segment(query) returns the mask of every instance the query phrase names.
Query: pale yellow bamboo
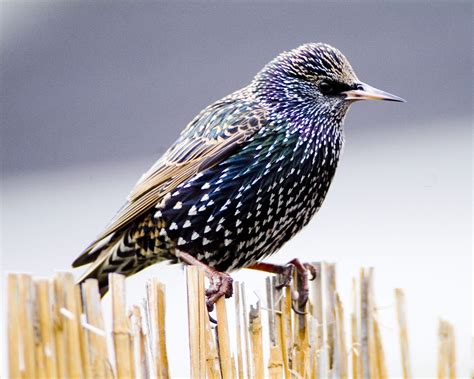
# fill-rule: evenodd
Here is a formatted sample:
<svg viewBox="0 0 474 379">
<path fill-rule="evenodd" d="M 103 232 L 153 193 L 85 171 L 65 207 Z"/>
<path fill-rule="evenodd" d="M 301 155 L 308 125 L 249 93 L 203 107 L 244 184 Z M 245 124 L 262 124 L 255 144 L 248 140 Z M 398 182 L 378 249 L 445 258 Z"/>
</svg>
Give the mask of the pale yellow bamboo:
<svg viewBox="0 0 474 379">
<path fill-rule="evenodd" d="M 232 369 L 231 360 L 230 345 L 229 336 L 225 298 L 221 297 L 215 304 L 216 308 L 217 320 L 218 342 L 219 359 L 221 364 L 222 375 L 223 379 L 232 378 Z"/>
<path fill-rule="evenodd" d="M 19 306 L 18 275 L 10 273 L 7 276 L 7 301 L 8 309 L 7 313 L 8 351 L 8 367 L 9 377 L 14 378 L 21 378 L 20 361 L 20 352 L 21 344 L 20 339 Z"/>
<path fill-rule="evenodd" d="M 96 279 L 88 279 L 81 285 L 84 312 L 86 317 L 86 321 L 89 326 L 87 330 L 87 335 L 89 343 L 90 363 L 91 361 L 92 376 L 96 378 L 108 378 L 112 377 L 108 360 L 108 351 L 105 328 L 102 312 L 98 283 Z"/>
<path fill-rule="evenodd" d="M 255 308 L 250 305 L 249 320 L 249 325 L 250 339 L 252 347 L 253 359 L 254 374 L 254 378 L 264 378 L 264 358 L 262 342 L 262 329 L 261 316 L 260 305 L 258 302 Z"/>
<path fill-rule="evenodd" d="M 34 316 L 33 311 L 34 309 L 32 289 L 32 280 L 30 275 L 26 274 L 18 274 L 18 297 L 19 311 L 18 315 L 20 327 L 20 334 L 24 367 L 23 374 L 25 378 L 32 378 L 36 377 L 35 341 L 34 328 Z"/>
<path fill-rule="evenodd" d="M 67 272 L 62 272 L 57 274 L 60 279 L 63 287 L 62 292 L 64 307 L 61 308 L 60 312 L 65 321 L 66 353 L 67 368 L 70 378 L 81 378 L 85 376 L 84 369 L 86 365 L 83 364 L 81 350 L 81 337 L 80 330 L 81 326 L 80 321 L 80 310 L 77 309 L 77 301 L 76 294 L 77 288 L 72 274 Z"/>
<path fill-rule="evenodd" d="M 369 344 L 368 348 L 369 354 L 369 360 L 370 372 L 371 378 L 377 379 L 381 378 L 381 373 L 379 372 L 378 359 L 376 347 L 376 343 L 374 330 L 375 314 L 375 303 L 373 287 L 373 268 L 371 267 L 367 270 L 366 276 L 368 283 L 368 328 Z"/>
<path fill-rule="evenodd" d="M 208 379 L 221 379 L 221 375 L 219 357 L 217 351 L 215 340 L 209 322 L 205 322 L 206 335 L 207 349 L 206 363 L 207 367 L 207 374 Z"/>
<path fill-rule="evenodd" d="M 360 316 L 361 320 L 360 351 L 361 361 L 360 365 L 361 369 L 361 378 L 366 379 L 371 379 L 370 364 L 370 360 L 369 341 L 370 319 L 369 289 L 369 281 L 368 276 L 364 269 L 361 269 L 360 274 Z"/>
<path fill-rule="evenodd" d="M 150 377 L 149 369 L 147 360 L 146 349 L 146 336 L 144 331 L 143 322 L 142 311 L 140 307 L 134 304 L 131 309 L 130 317 L 134 334 L 134 346 L 136 361 L 136 369 L 137 377 L 144 379 Z"/>
<path fill-rule="evenodd" d="M 298 314 L 295 316 L 294 329 L 294 355 L 295 363 L 293 367 L 293 371 L 303 378 L 309 376 L 308 372 L 309 368 L 309 352 L 310 348 L 309 343 L 307 316 L 306 310 L 307 304 L 304 308 L 297 309 L 303 314 Z M 294 282 L 295 282 L 298 293 L 301 293 L 303 284 L 300 276 L 295 273 Z"/>
<path fill-rule="evenodd" d="M 67 350 L 67 337 L 66 318 L 63 314 L 63 312 L 66 308 L 64 292 L 64 275 L 56 274 L 53 280 L 54 293 L 53 310 L 54 332 L 54 338 L 56 349 L 57 372 L 59 378 L 63 378 L 68 377 Z"/>
<path fill-rule="evenodd" d="M 42 378 L 47 376 L 46 369 L 46 359 L 42 336 L 41 333 L 41 325 L 40 298 L 36 284 L 36 280 L 33 279 L 32 284 L 31 305 L 33 321 L 34 338 L 35 360 L 35 370 L 37 377 Z"/>
<path fill-rule="evenodd" d="M 456 377 L 456 353 L 454 327 L 451 323 L 448 323 L 449 338 L 448 341 L 449 345 L 448 362 L 449 379 L 455 379 Z"/>
<path fill-rule="evenodd" d="M 83 372 L 83 376 L 85 379 L 94 378 L 92 370 L 92 363 L 90 355 L 90 350 L 89 341 L 86 329 L 82 326 L 82 322 L 83 310 L 80 289 L 79 285 L 74 285 L 73 290 L 75 301 L 74 316 L 76 320 L 78 320 L 77 324 L 79 339 L 81 357 L 81 361 Z"/>
<path fill-rule="evenodd" d="M 114 346 L 116 373 L 118 379 L 134 377 L 134 361 L 131 349 L 131 332 L 126 308 L 125 287 L 125 276 L 113 273 L 109 275 L 109 285 L 111 293 L 112 303 L 112 331 Z"/>
<path fill-rule="evenodd" d="M 359 359 L 360 349 L 358 327 L 358 318 L 357 316 L 358 312 L 357 289 L 356 280 L 357 279 L 353 278 L 352 285 L 352 302 L 351 325 L 351 343 L 352 373 L 352 379 L 360 379 L 360 370 Z"/>
<path fill-rule="evenodd" d="M 404 290 L 397 288 L 395 291 L 396 307 L 399 332 L 401 354 L 403 378 L 406 379 L 411 378 L 411 367 L 409 350 L 408 335 L 408 330 L 406 318 L 406 310 Z"/>
<path fill-rule="evenodd" d="M 444 379 L 448 376 L 446 374 L 447 372 L 447 342 L 446 344 L 447 336 L 447 331 L 446 324 L 444 320 L 439 320 L 438 331 L 438 349 L 437 372 L 437 379 Z"/>
<path fill-rule="evenodd" d="M 335 334 L 336 338 L 335 340 L 337 348 L 337 352 L 339 369 L 339 378 L 348 378 L 348 356 L 346 346 L 345 336 L 344 317 L 344 312 L 342 302 L 338 293 L 336 293 L 336 301 L 335 330 Z"/>
<path fill-rule="evenodd" d="M 270 351 L 268 365 L 267 364 L 268 369 L 269 377 L 273 379 L 273 378 L 282 378 L 282 371 L 281 350 L 279 349 L 277 328 L 276 327 L 276 313 L 277 309 L 275 308 L 274 297 L 275 278 L 267 277 L 266 281 L 267 308 L 269 339 L 270 346 L 269 344 Z"/>
<path fill-rule="evenodd" d="M 277 309 L 279 309 L 281 313 L 278 316 L 277 320 L 277 324 L 279 328 L 279 333 L 278 333 L 284 372 L 286 378 L 291 378 L 291 370 L 289 358 L 290 356 L 290 350 L 292 342 L 291 325 L 291 299 L 290 288 L 288 287 L 283 290 L 279 290 L 277 293 L 280 300 L 277 305 Z"/>
<path fill-rule="evenodd" d="M 251 358 L 250 348 L 249 325 L 247 315 L 247 307 L 246 298 L 245 287 L 244 283 L 241 283 L 240 290 L 241 297 L 242 303 L 242 308 L 241 312 L 244 326 L 244 332 L 245 350 L 246 370 L 248 379 L 252 378 L 253 366 L 252 367 L 253 362 Z"/>
<path fill-rule="evenodd" d="M 154 347 L 155 353 L 154 360 L 155 358 L 155 367 L 158 379 L 166 379 L 170 377 L 169 371 L 168 356 L 166 346 L 165 319 L 165 289 L 164 284 L 160 282 L 155 278 L 148 282 L 147 286 L 148 302 L 150 309 L 150 313 L 152 321 L 155 345 Z"/>
<path fill-rule="evenodd" d="M 325 286 L 327 303 L 326 304 L 326 314 L 327 332 L 327 336 L 326 341 L 327 347 L 328 367 L 334 367 L 335 352 L 334 352 L 336 341 L 335 329 L 336 321 L 336 272 L 334 263 L 324 263 L 326 273 L 326 277 Z"/>
<path fill-rule="evenodd" d="M 44 359 L 45 371 L 46 377 L 53 378 L 58 376 L 57 370 L 56 351 L 54 339 L 51 294 L 52 287 L 51 282 L 47 279 L 37 279 L 35 282 L 38 310 L 39 324 L 40 345 Z"/>
<path fill-rule="evenodd" d="M 240 289 L 240 282 L 234 282 L 234 298 L 235 316 L 236 324 L 235 322 L 236 330 L 237 357 L 237 377 L 240 379 L 244 379 L 243 355 L 242 344 L 242 337 L 241 316 L 241 312 Z"/>
<path fill-rule="evenodd" d="M 310 299 L 311 303 L 310 312 L 312 320 L 311 322 L 314 328 L 313 343 L 314 344 L 313 349 L 312 366 L 311 370 L 313 378 L 320 378 L 320 372 L 322 369 L 321 363 L 322 363 L 323 338 L 321 325 L 323 312 L 322 301 L 322 283 L 321 279 L 322 275 L 322 266 L 320 262 L 312 263 L 316 270 L 317 274 L 316 278 L 311 283 Z"/>
<path fill-rule="evenodd" d="M 189 339 L 190 349 L 191 376 L 196 379 L 205 378 L 206 372 L 206 336 L 204 324 L 207 314 L 205 306 L 204 275 L 200 268 L 192 266 L 186 267 L 187 279 L 188 318 Z"/>
<path fill-rule="evenodd" d="M 373 326 L 375 340 L 375 344 L 377 364 L 377 368 L 379 375 L 380 379 L 388 378 L 388 374 L 386 365 L 385 360 L 385 355 L 381 335 L 379 324 L 376 317 L 375 319 L 374 317 Z"/>
</svg>

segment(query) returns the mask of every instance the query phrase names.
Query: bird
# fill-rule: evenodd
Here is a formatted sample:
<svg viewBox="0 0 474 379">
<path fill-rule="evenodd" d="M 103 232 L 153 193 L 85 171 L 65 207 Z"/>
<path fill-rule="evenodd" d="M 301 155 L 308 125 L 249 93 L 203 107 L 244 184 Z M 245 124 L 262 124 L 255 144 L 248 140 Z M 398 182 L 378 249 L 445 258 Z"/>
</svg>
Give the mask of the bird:
<svg viewBox="0 0 474 379">
<path fill-rule="evenodd" d="M 108 273 L 117 273 L 129 276 L 158 262 L 181 263 L 202 267 L 211 284 L 205 294 L 209 311 L 219 298 L 232 296 L 232 279 L 229 273 L 242 268 L 252 268 L 286 275 L 286 286 L 294 269 L 306 280 L 309 272 L 314 276 L 312 268 L 296 259 L 283 266 L 261 262 L 276 252 L 308 223 L 321 207 L 335 174 L 344 144 L 344 119 L 351 105 L 358 100 L 381 100 L 404 102 L 402 98 L 377 89 L 359 80 L 348 60 L 339 50 L 325 43 L 306 43 L 292 50 L 281 53 L 262 68 L 248 85 L 206 107 L 187 125 L 174 143 L 139 180 L 130 193 L 125 204 L 106 227 L 73 263 L 73 268 L 89 264 L 79 283 L 91 278 L 97 279 L 102 296 L 108 291 Z"/>
</svg>

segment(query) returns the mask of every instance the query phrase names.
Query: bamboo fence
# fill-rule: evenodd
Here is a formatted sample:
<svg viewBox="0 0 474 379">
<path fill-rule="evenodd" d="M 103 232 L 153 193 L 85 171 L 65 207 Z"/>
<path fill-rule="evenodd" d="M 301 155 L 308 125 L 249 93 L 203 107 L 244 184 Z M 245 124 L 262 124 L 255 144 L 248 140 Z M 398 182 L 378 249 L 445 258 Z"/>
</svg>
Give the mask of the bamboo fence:
<svg viewBox="0 0 474 379">
<path fill-rule="evenodd" d="M 334 264 L 316 263 L 318 277 L 310 283 L 310 298 L 304 309 L 292 310 L 292 288 L 278 288 L 279 277 L 266 277 L 266 297 L 249 307 L 244 283 L 234 282 L 234 297 L 228 300 L 220 299 L 216 305 L 216 323 L 211 322 L 205 304 L 205 279 L 202 271 L 195 267 L 186 267 L 187 287 L 190 377 L 215 379 L 228 378 L 349 378 L 360 379 L 389 378 L 374 297 L 373 269 L 361 269 L 359 280 L 354 279 L 352 289 L 352 305 L 346 329 L 346 314 L 336 287 L 336 268 Z M 80 286 L 76 286 L 72 273 L 58 273 L 51 279 L 37 279 L 25 274 L 7 274 L 7 317 L 9 378 L 170 378 L 172 374 L 169 367 L 165 324 L 166 302 L 164 285 L 154 278 L 147 283 L 145 299 L 142 304 L 126 306 L 125 277 L 110 273 L 110 284 L 112 304 L 112 324 L 108 327 L 105 321 L 96 279 L 90 279 Z M 453 326 L 442 319 L 439 324 L 438 379 L 456 377 L 455 339 Z M 404 378 L 411 378 L 410 358 L 404 293 L 401 289 L 395 289 L 396 310 L 399 327 L 402 372 Z M 233 326 L 228 323 L 228 312 L 233 312 Z M 303 284 L 295 279 L 296 290 Z"/>
</svg>

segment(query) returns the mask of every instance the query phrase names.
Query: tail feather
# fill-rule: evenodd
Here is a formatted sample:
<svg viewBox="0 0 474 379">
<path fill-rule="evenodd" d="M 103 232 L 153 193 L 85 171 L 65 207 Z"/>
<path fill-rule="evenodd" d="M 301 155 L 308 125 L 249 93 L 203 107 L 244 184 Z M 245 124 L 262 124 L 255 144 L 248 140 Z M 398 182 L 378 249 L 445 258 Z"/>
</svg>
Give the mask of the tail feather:
<svg viewBox="0 0 474 379">
<path fill-rule="evenodd" d="M 114 238 L 100 247 L 95 247 L 92 251 L 95 258 L 88 259 L 86 263 L 91 263 L 86 272 L 79 278 L 78 283 L 81 283 L 88 279 L 93 278 L 98 280 L 100 293 L 103 297 L 108 290 L 108 274 L 113 273 L 119 273 L 127 276 L 132 274 L 137 271 L 137 257 L 141 249 L 134 241 L 129 238 L 128 233 L 117 238 Z"/>
</svg>

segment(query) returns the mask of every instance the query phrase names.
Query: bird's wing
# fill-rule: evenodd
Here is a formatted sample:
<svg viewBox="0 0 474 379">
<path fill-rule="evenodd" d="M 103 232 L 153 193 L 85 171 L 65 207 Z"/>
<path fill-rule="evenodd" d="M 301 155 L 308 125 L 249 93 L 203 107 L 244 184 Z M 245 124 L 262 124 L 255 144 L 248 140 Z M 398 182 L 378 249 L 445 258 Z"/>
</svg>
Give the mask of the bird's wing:
<svg viewBox="0 0 474 379">
<path fill-rule="evenodd" d="M 107 245 L 111 236 L 125 227 L 139 216 L 159 203 L 167 193 L 173 191 L 177 186 L 197 173 L 222 161 L 231 154 L 266 123 L 266 110 L 246 101 L 237 101 L 232 96 L 229 100 L 224 99 L 215 103 L 204 110 L 185 128 L 178 139 L 162 157 L 143 175 L 129 195 L 128 201 L 106 228 L 73 263 L 74 268 L 93 261 L 97 256 L 102 246 Z"/>
</svg>

